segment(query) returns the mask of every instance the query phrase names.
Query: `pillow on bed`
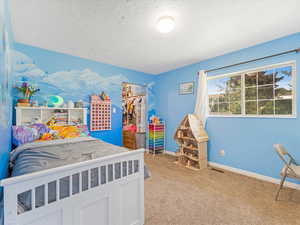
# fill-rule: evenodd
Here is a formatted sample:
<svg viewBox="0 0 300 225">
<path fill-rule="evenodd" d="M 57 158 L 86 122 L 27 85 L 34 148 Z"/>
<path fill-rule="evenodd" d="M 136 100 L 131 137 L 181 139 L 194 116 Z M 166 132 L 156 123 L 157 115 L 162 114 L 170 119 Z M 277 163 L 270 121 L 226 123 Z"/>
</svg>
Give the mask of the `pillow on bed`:
<svg viewBox="0 0 300 225">
<path fill-rule="evenodd" d="M 13 143 L 15 146 L 19 146 L 26 143 L 35 141 L 36 140 L 40 138 L 40 136 L 39 131 L 35 128 L 34 128 L 27 126 L 14 126 L 12 127 L 13 133 Z"/>
<path fill-rule="evenodd" d="M 50 128 L 46 125 L 41 123 L 38 123 L 31 125 L 28 127 L 35 128 L 37 130 L 40 137 L 45 133 L 49 133 L 50 132 Z"/>
<path fill-rule="evenodd" d="M 37 123 L 38 124 L 34 124 L 26 126 L 13 126 L 13 143 L 16 147 L 17 146 L 30 142 L 32 142 L 38 139 L 45 133 L 49 133 L 51 131 L 50 130 L 45 124 Z"/>
</svg>

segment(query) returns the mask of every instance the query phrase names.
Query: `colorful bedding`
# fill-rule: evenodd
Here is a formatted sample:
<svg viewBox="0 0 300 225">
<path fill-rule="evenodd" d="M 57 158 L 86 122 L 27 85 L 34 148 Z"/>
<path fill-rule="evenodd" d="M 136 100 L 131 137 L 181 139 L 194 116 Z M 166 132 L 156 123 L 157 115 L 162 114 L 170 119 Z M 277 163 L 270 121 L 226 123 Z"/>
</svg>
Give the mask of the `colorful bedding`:
<svg viewBox="0 0 300 225">
<path fill-rule="evenodd" d="M 75 126 L 61 126 L 53 125 L 48 127 L 47 125 L 43 124 L 32 124 L 34 125 L 24 126 L 13 126 L 13 143 L 15 146 L 19 146 L 28 143 L 36 141 L 48 141 L 52 140 L 69 138 L 84 137 L 90 136 L 87 126 L 85 125 L 79 126 L 81 125 Z"/>
</svg>

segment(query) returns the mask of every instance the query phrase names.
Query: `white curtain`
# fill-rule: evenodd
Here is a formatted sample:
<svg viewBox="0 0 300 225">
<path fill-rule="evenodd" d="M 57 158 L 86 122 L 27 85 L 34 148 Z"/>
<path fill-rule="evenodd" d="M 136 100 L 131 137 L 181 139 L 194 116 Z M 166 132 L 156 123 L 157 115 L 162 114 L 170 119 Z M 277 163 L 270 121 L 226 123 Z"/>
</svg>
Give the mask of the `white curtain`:
<svg viewBox="0 0 300 225">
<path fill-rule="evenodd" d="M 194 114 L 196 114 L 201 121 L 202 119 L 203 126 L 205 127 L 208 114 L 209 107 L 208 106 L 208 101 L 207 82 L 207 75 L 205 71 L 203 70 L 201 70 L 198 74 L 197 96 L 195 107 Z"/>
</svg>

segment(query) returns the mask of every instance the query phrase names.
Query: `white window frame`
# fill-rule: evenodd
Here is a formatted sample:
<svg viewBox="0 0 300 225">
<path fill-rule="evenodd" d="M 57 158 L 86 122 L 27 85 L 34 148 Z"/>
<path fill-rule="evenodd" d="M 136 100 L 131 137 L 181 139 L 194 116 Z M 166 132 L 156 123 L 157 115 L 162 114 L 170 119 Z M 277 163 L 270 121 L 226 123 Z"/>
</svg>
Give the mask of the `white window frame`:
<svg viewBox="0 0 300 225">
<path fill-rule="evenodd" d="M 226 77 L 230 77 L 234 76 L 241 75 L 241 114 L 227 114 L 229 115 L 223 114 L 210 114 L 210 111 L 208 117 L 234 117 L 241 118 L 239 117 L 245 118 L 243 117 L 250 118 L 297 118 L 296 93 L 296 73 L 297 75 L 296 66 L 296 62 L 294 59 L 293 61 L 289 61 L 281 63 L 274 64 L 245 70 L 224 74 L 212 76 L 208 76 L 208 80 L 218 79 Z M 292 87 L 292 114 L 288 115 L 257 115 L 253 115 L 245 114 L 245 74 L 248 73 L 253 73 L 271 69 L 279 68 L 285 66 L 291 66 L 292 68 L 292 81 L 291 79 Z"/>
</svg>

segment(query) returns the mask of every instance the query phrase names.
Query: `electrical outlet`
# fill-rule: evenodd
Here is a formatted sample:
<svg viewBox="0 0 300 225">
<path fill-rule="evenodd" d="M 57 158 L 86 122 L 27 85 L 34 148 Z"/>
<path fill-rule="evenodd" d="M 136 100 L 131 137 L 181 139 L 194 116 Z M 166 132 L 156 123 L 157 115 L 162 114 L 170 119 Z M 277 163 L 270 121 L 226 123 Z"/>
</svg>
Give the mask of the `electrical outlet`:
<svg viewBox="0 0 300 225">
<path fill-rule="evenodd" d="M 225 150 L 223 149 L 219 151 L 219 155 L 221 156 L 225 156 Z"/>
</svg>

